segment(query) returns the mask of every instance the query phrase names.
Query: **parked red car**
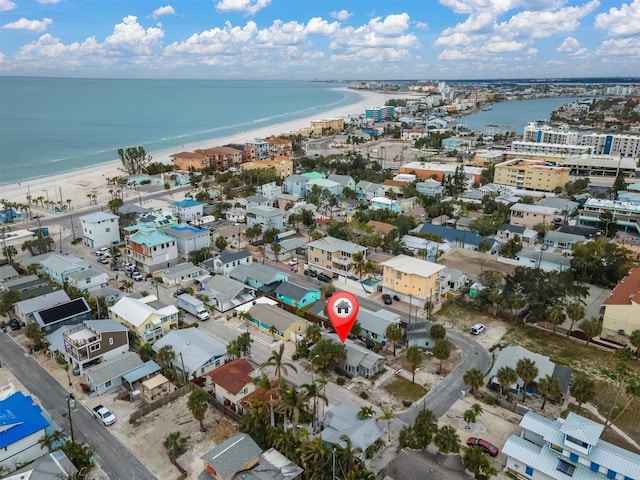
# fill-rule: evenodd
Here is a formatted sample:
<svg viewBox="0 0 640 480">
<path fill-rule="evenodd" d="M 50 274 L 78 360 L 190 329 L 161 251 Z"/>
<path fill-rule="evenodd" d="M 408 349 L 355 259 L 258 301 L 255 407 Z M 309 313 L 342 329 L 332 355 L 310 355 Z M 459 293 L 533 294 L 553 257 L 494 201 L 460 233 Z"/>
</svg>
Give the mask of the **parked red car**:
<svg viewBox="0 0 640 480">
<path fill-rule="evenodd" d="M 499 452 L 498 448 L 489 442 L 483 439 L 474 437 L 469 437 L 466 444 L 470 447 L 476 446 L 480 446 L 486 454 L 487 453 L 493 457 L 497 456 Z"/>
</svg>

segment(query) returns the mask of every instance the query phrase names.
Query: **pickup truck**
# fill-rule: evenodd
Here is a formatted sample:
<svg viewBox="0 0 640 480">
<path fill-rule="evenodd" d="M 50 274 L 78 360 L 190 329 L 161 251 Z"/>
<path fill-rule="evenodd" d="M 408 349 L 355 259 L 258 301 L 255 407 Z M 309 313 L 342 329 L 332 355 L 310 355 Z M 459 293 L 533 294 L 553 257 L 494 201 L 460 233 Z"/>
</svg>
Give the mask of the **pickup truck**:
<svg viewBox="0 0 640 480">
<path fill-rule="evenodd" d="M 105 426 L 109 426 L 116 422 L 116 417 L 112 412 L 102 405 L 99 405 L 93 408 L 93 413 L 94 417 L 101 421 Z"/>
</svg>

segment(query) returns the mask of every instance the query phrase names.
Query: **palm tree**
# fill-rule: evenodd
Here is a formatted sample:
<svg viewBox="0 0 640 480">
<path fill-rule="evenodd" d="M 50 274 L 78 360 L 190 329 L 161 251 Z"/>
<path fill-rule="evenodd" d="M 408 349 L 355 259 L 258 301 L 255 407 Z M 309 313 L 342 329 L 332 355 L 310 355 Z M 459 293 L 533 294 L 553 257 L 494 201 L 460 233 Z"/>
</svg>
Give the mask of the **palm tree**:
<svg viewBox="0 0 640 480">
<path fill-rule="evenodd" d="M 49 434 L 45 433 L 39 440 L 38 442 L 40 446 L 46 448 L 50 452 L 57 450 L 60 446 L 60 444 L 64 443 L 68 440 L 65 434 L 62 430 L 56 430 Z"/>
<path fill-rule="evenodd" d="M 329 450 L 324 445 L 321 437 L 319 436 L 314 439 L 301 445 L 297 450 L 301 459 L 301 464 L 309 478 L 323 478 L 331 468 L 331 456 Z"/>
<path fill-rule="evenodd" d="M 557 326 L 563 322 L 565 317 L 564 311 L 561 305 L 555 305 L 547 309 L 546 313 L 547 319 L 552 325 L 552 329 L 553 335 L 556 335 L 556 330 Z"/>
<path fill-rule="evenodd" d="M 522 401 L 524 404 L 527 388 L 527 387 L 538 375 L 539 371 L 535 364 L 535 361 L 528 358 L 522 358 L 517 361 L 516 367 L 516 372 L 523 381 Z"/>
<path fill-rule="evenodd" d="M 280 347 L 278 351 L 273 350 L 271 356 L 264 363 L 260 365 L 260 368 L 263 368 L 267 366 L 274 366 L 274 373 L 278 378 L 279 384 L 283 383 L 282 373 L 288 374 L 288 369 L 290 368 L 297 373 L 297 369 L 294 364 L 285 361 L 284 354 L 284 344 L 280 344 Z"/>
<path fill-rule="evenodd" d="M 446 329 L 443 325 L 438 323 L 434 323 L 431 327 L 430 329 L 429 336 L 437 342 L 439 340 L 444 340 L 446 337 Z"/>
<path fill-rule="evenodd" d="M 247 332 L 250 324 L 251 318 L 251 317 L 250 313 L 247 311 L 240 311 L 237 316 L 240 320 L 244 321 Z"/>
<path fill-rule="evenodd" d="M 378 419 L 383 421 L 387 421 L 388 438 L 389 444 L 391 441 L 391 430 L 390 425 L 391 421 L 394 417 L 394 415 L 393 411 L 390 407 L 384 406 L 381 409 L 383 414 L 382 415 L 378 417 Z"/>
<path fill-rule="evenodd" d="M 305 334 L 305 340 L 311 344 L 315 344 L 321 337 L 321 330 L 320 325 L 316 323 L 311 323 L 307 328 Z"/>
<path fill-rule="evenodd" d="M 580 302 L 571 302 L 566 308 L 566 312 L 571 321 L 570 327 L 567 333 L 568 338 L 571 334 L 572 330 L 575 323 L 580 321 L 584 318 L 585 312 L 584 305 Z"/>
<path fill-rule="evenodd" d="M 299 392 L 295 386 L 285 387 L 283 385 L 280 390 L 279 401 L 280 403 L 276 406 L 276 410 L 283 414 L 285 418 L 285 427 L 288 419 L 291 423 L 294 436 L 298 426 L 300 413 L 304 408 L 308 399 L 305 392 Z"/>
<path fill-rule="evenodd" d="M 413 345 L 408 347 L 405 351 L 405 363 L 409 366 L 412 373 L 412 383 L 415 383 L 415 373 L 420 365 L 422 364 L 424 357 L 422 352 L 417 345 Z"/>
<path fill-rule="evenodd" d="M 169 368 L 175 358 L 175 353 L 171 345 L 165 345 L 158 350 L 156 354 L 156 360 L 161 367 L 165 370 Z"/>
<path fill-rule="evenodd" d="M 363 275 L 366 262 L 366 258 L 363 252 L 357 252 L 352 255 L 353 266 L 354 272 L 358 275 L 358 279 L 361 280 Z"/>
<path fill-rule="evenodd" d="M 463 376 L 463 380 L 465 384 L 469 386 L 471 391 L 470 393 L 473 394 L 483 385 L 484 381 L 484 374 L 480 370 L 476 368 L 472 368 L 466 372 Z"/>
<path fill-rule="evenodd" d="M 180 432 L 172 432 L 164 439 L 163 445 L 166 450 L 170 460 L 173 465 L 176 465 L 176 458 L 182 454 L 186 450 L 187 440 Z"/>
<path fill-rule="evenodd" d="M 275 418 L 274 401 L 273 403 L 274 395 L 274 388 L 271 383 L 271 381 L 266 374 L 263 373 L 261 376 L 254 379 L 254 384 L 256 387 L 256 398 L 258 395 L 259 388 L 263 388 L 269 395 L 269 399 L 268 406 L 270 414 L 270 423 L 271 427 L 275 427 Z"/>
<path fill-rule="evenodd" d="M 581 328 L 586 338 L 586 346 L 595 337 L 599 336 L 602 331 L 602 324 L 597 317 L 590 317 L 589 319 L 585 320 L 581 324 Z"/>
<path fill-rule="evenodd" d="M 375 412 L 372 406 L 361 406 L 359 411 L 358 414 L 358 418 L 362 419 L 371 418 L 372 418 Z"/>
<path fill-rule="evenodd" d="M 199 422 L 200 426 L 200 432 L 206 432 L 203 421 L 208 407 L 208 403 L 206 393 L 202 390 L 196 387 L 190 394 L 187 401 L 187 407 L 194 417 Z"/>
<path fill-rule="evenodd" d="M 579 372 L 573 379 L 570 388 L 570 394 L 575 398 L 578 403 L 578 413 L 579 415 L 582 403 L 589 402 L 595 398 L 595 385 L 592 379 L 588 377 L 585 373 Z"/>
<path fill-rule="evenodd" d="M 558 399 L 562 394 L 562 390 L 561 385 L 558 379 L 547 374 L 547 375 L 538 382 L 538 388 L 543 396 L 544 399 L 541 408 L 543 411 L 546 403 L 549 398 L 553 400 Z"/>
<path fill-rule="evenodd" d="M 434 437 L 433 441 L 441 453 L 458 453 L 461 447 L 460 439 L 455 428 L 449 425 L 444 426 L 439 428 Z"/>
<path fill-rule="evenodd" d="M 632 346 L 633 345 L 636 350 L 636 358 L 640 358 L 640 329 L 636 330 L 635 330 L 630 334 L 629 339 L 629 340 Z"/>
<path fill-rule="evenodd" d="M 303 384 L 302 387 L 305 391 L 307 399 L 313 399 L 313 407 L 312 426 L 314 429 L 317 417 L 317 403 L 318 399 L 322 400 L 327 407 L 329 402 L 327 397 L 323 391 L 323 386 L 327 384 L 322 385 L 322 380 L 317 380 L 312 383 L 308 384 Z"/>
<path fill-rule="evenodd" d="M 434 304 L 431 300 L 427 300 L 424 306 L 424 310 L 426 318 L 427 321 L 431 321 L 432 313 L 434 309 L 435 305 Z"/>
<path fill-rule="evenodd" d="M 390 323 L 385 331 L 385 335 L 388 341 L 391 341 L 393 344 L 393 355 L 396 356 L 396 350 L 397 342 L 401 341 L 403 337 L 402 326 L 398 323 Z"/>
<path fill-rule="evenodd" d="M 282 248 L 280 244 L 277 242 L 275 241 L 270 244 L 271 249 L 274 254 L 274 258 L 277 263 L 279 260 L 279 254 Z"/>
<path fill-rule="evenodd" d="M 451 343 L 447 340 L 443 339 L 441 340 L 437 340 L 435 345 L 432 351 L 433 356 L 440 361 L 438 371 L 437 373 L 440 374 L 442 373 L 442 366 L 443 360 L 448 359 L 451 353 Z"/>
<path fill-rule="evenodd" d="M 507 390 L 507 400 L 510 401 L 510 390 L 512 385 L 517 382 L 518 375 L 514 369 L 508 366 L 504 366 L 499 369 L 496 375 L 498 381 L 501 387 L 501 392 L 502 394 L 506 388 Z"/>
</svg>

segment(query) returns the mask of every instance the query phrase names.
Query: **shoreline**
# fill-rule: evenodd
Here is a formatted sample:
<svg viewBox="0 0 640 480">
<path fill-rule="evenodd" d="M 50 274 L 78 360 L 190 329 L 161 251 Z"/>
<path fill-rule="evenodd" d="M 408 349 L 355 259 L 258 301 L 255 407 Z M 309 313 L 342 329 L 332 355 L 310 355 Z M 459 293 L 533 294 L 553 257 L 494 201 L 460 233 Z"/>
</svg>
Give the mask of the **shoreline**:
<svg viewBox="0 0 640 480">
<path fill-rule="evenodd" d="M 106 179 L 126 175 L 121 169 L 121 163 L 119 159 L 114 160 L 72 170 L 55 175 L 48 175 L 2 185 L 2 199 L 22 204 L 27 204 L 27 195 L 31 193 L 32 199 L 41 196 L 64 204 L 71 200 L 70 206 L 72 211 L 91 206 L 86 195 L 95 194 L 96 199 L 92 206 L 105 205 L 110 197 L 109 190 L 114 187 L 107 185 Z M 397 98 L 398 94 L 389 94 L 377 92 L 353 90 L 360 98 L 357 102 L 316 113 L 314 115 L 257 128 L 230 135 L 212 138 L 183 145 L 179 147 L 147 152 L 152 158 L 152 162 L 171 163 L 170 155 L 183 151 L 190 151 L 218 146 L 231 143 L 244 143 L 255 138 L 264 138 L 274 135 L 288 134 L 310 126 L 311 121 L 327 118 L 343 117 L 351 115 L 363 115 L 366 108 L 383 105 L 388 98 Z M 35 207 L 40 216 L 56 215 L 52 210 L 45 207 Z"/>
</svg>

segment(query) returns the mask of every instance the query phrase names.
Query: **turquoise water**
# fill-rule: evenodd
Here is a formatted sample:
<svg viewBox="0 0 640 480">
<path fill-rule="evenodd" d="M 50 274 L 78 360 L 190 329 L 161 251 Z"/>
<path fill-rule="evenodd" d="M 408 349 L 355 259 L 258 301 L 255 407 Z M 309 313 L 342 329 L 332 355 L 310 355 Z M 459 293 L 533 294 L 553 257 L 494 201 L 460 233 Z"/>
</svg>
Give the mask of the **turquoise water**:
<svg viewBox="0 0 640 480">
<path fill-rule="evenodd" d="M 368 278 L 362 281 L 362 283 L 363 285 L 368 286 L 373 286 L 380 282 L 381 281 L 373 278 Z"/>
<path fill-rule="evenodd" d="M 342 85 L 293 81 L 149 80 L 86 79 L 18 77 L 0 77 L 0 183 L 8 183 L 77 169 L 117 159 L 117 148 L 141 145 L 149 152 L 180 147 L 185 144 L 225 136 L 321 113 L 336 107 L 357 102 L 360 98 L 356 93 L 336 89 Z"/>
</svg>

